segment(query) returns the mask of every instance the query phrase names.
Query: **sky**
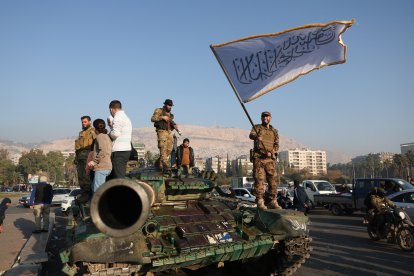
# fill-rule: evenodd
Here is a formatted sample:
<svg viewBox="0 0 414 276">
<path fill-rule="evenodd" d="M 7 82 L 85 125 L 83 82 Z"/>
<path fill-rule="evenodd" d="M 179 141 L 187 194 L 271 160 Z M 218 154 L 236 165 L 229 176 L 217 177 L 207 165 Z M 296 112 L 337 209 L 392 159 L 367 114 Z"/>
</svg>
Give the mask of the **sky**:
<svg viewBox="0 0 414 276">
<path fill-rule="evenodd" d="M 245 105 L 255 124 L 260 122 L 260 113 L 265 110 L 272 112 L 272 124 L 282 134 L 314 149 L 339 151 L 352 156 L 385 151 L 400 153 L 400 144 L 414 142 L 414 70 L 414 30 L 414 1 L 349 0 L 345 1 L 300 0 L 294 1 L 227 1 L 221 0 L 199 1 L 105 1 L 36 1 L 2 0 L 0 4 L 0 91 L 2 116 L 0 116 L 0 139 L 24 143 L 35 143 L 76 136 L 81 128 L 80 116 L 89 115 L 94 119 L 109 116 L 108 104 L 112 99 L 120 100 L 134 128 L 151 127 L 150 117 L 156 107 L 161 107 L 166 98 L 174 100 L 173 111 L 177 124 L 228 127 L 251 129 L 251 125 L 209 46 L 253 35 L 278 32 L 307 24 L 356 19 L 356 23 L 343 34 L 342 38 L 347 47 L 347 63 L 323 68 L 268 93 Z"/>
</svg>

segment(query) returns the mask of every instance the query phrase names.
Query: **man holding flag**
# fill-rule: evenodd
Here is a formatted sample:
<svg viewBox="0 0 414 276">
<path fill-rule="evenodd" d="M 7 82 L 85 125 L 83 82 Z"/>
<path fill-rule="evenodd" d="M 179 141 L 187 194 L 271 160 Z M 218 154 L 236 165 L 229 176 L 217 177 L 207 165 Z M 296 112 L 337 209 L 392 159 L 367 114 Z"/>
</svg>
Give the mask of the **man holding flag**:
<svg viewBox="0 0 414 276">
<path fill-rule="evenodd" d="M 253 158 L 253 176 L 255 180 L 254 185 L 254 193 L 256 197 L 257 208 L 262 209 L 267 209 L 264 200 L 265 187 L 264 184 L 265 179 L 267 179 L 270 202 L 267 206 L 271 209 L 281 209 L 277 202 L 277 189 L 278 183 L 276 183 L 276 172 L 275 163 L 279 146 L 279 138 L 277 129 L 270 125 L 271 117 L 271 113 L 267 111 L 261 113 L 262 124 L 254 125 L 249 136 L 250 139 L 254 140 L 254 146 L 252 160 Z"/>
<path fill-rule="evenodd" d="M 279 209 L 276 197 L 277 189 L 275 163 L 279 146 L 279 139 L 277 130 L 270 125 L 271 116 L 270 112 L 262 112 L 262 125 L 254 125 L 244 104 L 257 98 L 279 87 L 295 80 L 301 76 L 330 65 L 346 63 L 346 47 L 341 37 L 346 30 L 354 24 L 354 20 L 351 21 L 335 21 L 325 24 L 313 24 L 305 25 L 277 33 L 252 36 L 225 43 L 212 45 L 210 47 L 224 72 L 253 128 L 249 137 L 255 141 L 254 145 L 253 156 L 255 184 L 254 190 L 257 203 L 259 209 L 266 209 L 264 202 L 264 178 L 268 181 L 271 201 L 268 208 Z"/>
</svg>

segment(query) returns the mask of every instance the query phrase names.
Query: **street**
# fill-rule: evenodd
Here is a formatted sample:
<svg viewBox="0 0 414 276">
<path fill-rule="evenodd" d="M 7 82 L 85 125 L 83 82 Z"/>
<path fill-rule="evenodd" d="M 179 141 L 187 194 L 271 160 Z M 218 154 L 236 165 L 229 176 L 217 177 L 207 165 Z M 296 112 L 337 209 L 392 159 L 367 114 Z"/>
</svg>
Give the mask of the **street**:
<svg viewBox="0 0 414 276">
<path fill-rule="evenodd" d="M 411 275 L 414 268 L 414 253 L 403 252 L 396 244 L 388 244 L 384 241 L 374 242 L 369 239 L 366 228 L 362 223 L 363 213 L 357 213 L 350 216 L 333 216 L 329 211 L 319 207 L 313 210 L 309 215 L 311 220 L 310 235 L 313 239 L 312 244 L 313 249 L 310 259 L 293 275 L 309 275 L 313 274 L 322 275 Z M 0 253 L 0 259 L 5 261 L 4 254 L 8 254 L 10 260 L 10 254 L 17 255 L 19 250 L 13 249 L 23 245 L 34 226 L 32 213 L 30 209 L 16 206 L 11 206 L 7 212 L 8 225 L 7 229 L 11 229 L 11 223 L 16 227 L 13 240 L 8 242 L 4 232 L 0 238 L 3 249 L 7 247 L 11 250 Z M 50 239 L 48 247 L 49 253 L 49 262 L 43 265 L 43 275 L 64 275 L 61 271 L 61 265 L 58 251 L 65 245 L 65 229 L 66 217 L 61 216 L 60 209 L 56 207 L 51 210 L 55 213 L 55 227 Z M 10 222 L 10 218 L 15 218 L 14 222 Z M 8 268 L 1 267 L 0 271 Z"/>
<path fill-rule="evenodd" d="M 315 208 L 310 215 L 311 222 L 310 231 L 310 235 L 313 239 L 312 245 L 313 251 L 309 260 L 297 271 L 295 275 L 311 275 L 311 274 L 324 275 L 413 275 L 414 263 L 414 252 L 409 253 L 402 251 L 396 244 L 387 244 L 385 240 L 377 242 L 370 240 L 366 231 L 366 227 L 362 224 L 363 214 L 359 212 L 352 215 L 334 216 L 327 210 L 320 208 Z"/>
</svg>

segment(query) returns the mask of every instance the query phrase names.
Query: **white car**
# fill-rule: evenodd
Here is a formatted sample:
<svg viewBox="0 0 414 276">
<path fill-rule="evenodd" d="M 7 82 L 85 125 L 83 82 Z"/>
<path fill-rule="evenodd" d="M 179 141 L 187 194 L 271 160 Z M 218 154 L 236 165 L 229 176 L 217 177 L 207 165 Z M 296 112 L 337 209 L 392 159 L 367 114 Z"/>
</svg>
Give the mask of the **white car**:
<svg viewBox="0 0 414 276">
<path fill-rule="evenodd" d="M 65 197 L 65 196 L 70 194 L 71 190 L 70 188 L 54 188 L 53 191 L 53 198 L 51 204 L 52 205 L 60 205 L 63 201 Z"/>
<path fill-rule="evenodd" d="M 253 195 L 252 194 L 252 189 L 250 188 L 232 188 L 234 191 L 236 198 L 243 200 L 249 201 L 251 202 L 255 202 L 256 197 Z"/>
<path fill-rule="evenodd" d="M 75 200 L 76 196 L 80 195 L 82 192 L 83 191 L 79 188 L 78 188 L 71 191 L 70 194 L 66 195 L 63 200 L 61 205 L 61 209 L 62 213 L 66 213 L 65 214 L 70 211 L 71 208 L 74 200 Z"/>
</svg>

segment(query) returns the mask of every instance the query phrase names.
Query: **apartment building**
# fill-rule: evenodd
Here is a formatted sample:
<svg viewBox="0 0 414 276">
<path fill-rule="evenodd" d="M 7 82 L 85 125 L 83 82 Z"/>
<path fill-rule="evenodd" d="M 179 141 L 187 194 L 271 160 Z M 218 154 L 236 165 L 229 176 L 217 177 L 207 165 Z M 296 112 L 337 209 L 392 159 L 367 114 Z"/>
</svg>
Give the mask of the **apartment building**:
<svg viewBox="0 0 414 276">
<path fill-rule="evenodd" d="M 299 169 L 297 170 L 307 169 L 310 173 L 314 175 L 323 174 L 327 174 L 327 169 L 326 152 L 319 150 L 312 150 L 306 148 L 302 149 L 295 149 L 284 151 L 279 152 L 279 162 L 286 162 L 292 168 Z"/>
</svg>

